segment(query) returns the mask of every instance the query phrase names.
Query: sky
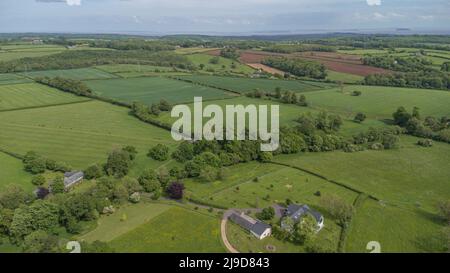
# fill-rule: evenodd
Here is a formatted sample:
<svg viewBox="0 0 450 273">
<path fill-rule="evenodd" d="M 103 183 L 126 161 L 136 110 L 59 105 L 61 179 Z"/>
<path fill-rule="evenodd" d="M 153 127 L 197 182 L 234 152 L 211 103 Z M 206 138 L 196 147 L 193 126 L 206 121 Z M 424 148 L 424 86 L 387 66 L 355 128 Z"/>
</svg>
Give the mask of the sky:
<svg viewBox="0 0 450 273">
<path fill-rule="evenodd" d="M 350 31 L 380 32 L 403 28 L 424 32 L 443 32 L 450 33 L 450 0 L 0 0 L 0 33 L 21 32 L 59 32 L 82 33 L 109 33 L 152 34 L 156 35 L 171 34 L 268 34 L 272 33 L 283 34 Z"/>
</svg>

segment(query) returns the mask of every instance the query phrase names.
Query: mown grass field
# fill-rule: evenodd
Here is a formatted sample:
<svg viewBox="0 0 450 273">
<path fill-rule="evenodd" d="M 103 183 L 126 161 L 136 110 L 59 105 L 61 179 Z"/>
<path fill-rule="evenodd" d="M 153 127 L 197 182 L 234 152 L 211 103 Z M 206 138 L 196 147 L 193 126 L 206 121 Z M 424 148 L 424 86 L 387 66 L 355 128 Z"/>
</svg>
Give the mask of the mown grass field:
<svg viewBox="0 0 450 273">
<path fill-rule="evenodd" d="M 0 74 L 0 85 L 16 84 L 21 83 L 25 83 L 32 82 L 32 80 L 30 79 L 28 79 L 16 74 L 8 73 L 10 74 Z"/>
<path fill-rule="evenodd" d="M 203 70 L 209 72 L 211 69 L 214 72 L 226 72 L 226 71 L 235 73 L 250 74 L 254 72 L 254 69 L 244 64 L 241 64 L 240 62 L 225 58 L 218 56 L 218 63 L 211 63 L 211 59 L 215 57 L 207 54 L 192 54 L 190 55 L 186 55 L 187 58 L 197 66 L 204 65 Z M 235 66 L 235 68 L 232 67 L 233 63 Z"/>
<path fill-rule="evenodd" d="M 105 161 L 108 153 L 113 149 L 122 147 L 126 145 L 135 145 L 140 153 L 146 154 L 149 148 L 158 143 L 163 143 L 170 146 L 174 144 L 169 132 L 142 122 L 130 115 L 128 109 L 96 101 L 83 103 L 6 112 L 0 113 L 0 148 L 9 151 L 24 154 L 28 151 L 33 150 L 43 155 L 58 161 L 66 162 L 76 168 L 84 168 L 93 163 Z"/>
<path fill-rule="evenodd" d="M 213 99 L 226 98 L 232 96 L 228 93 L 214 88 L 200 86 L 176 80 L 160 77 L 147 77 L 145 78 L 122 79 L 102 80 L 89 81 L 85 83 L 98 95 L 114 99 L 119 101 L 131 103 L 137 101 L 147 104 L 158 103 L 162 98 L 172 103 L 192 102 L 195 96 L 200 96 L 204 99 Z"/>
<path fill-rule="evenodd" d="M 177 207 L 173 207 L 167 211 L 155 217 L 146 223 L 118 237 L 111 241 L 111 246 L 121 252 L 157 252 L 168 253 L 173 252 L 190 253 L 194 252 L 207 253 L 216 253 L 225 252 L 220 236 L 220 229 L 219 218 L 214 217 L 192 211 Z"/>
<path fill-rule="evenodd" d="M 302 81 L 279 80 L 263 79 L 256 79 L 233 77 L 227 77 L 203 75 L 194 75 L 190 76 L 183 76 L 178 78 L 207 85 L 234 91 L 241 93 L 245 93 L 253 91 L 257 89 L 268 92 L 275 92 L 276 87 L 280 87 L 284 91 L 288 91 L 303 92 L 320 90 L 324 88 L 328 88 L 332 85 L 323 83 Z"/>
<path fill-rule="evenodd" d="M 282 203 L 288 198 L 296 203 L 307 204 L 319 208 L 320 197 L 315 195 L 319 191 L 322 195 L 331 194 L 337 194 L 351 205 L 358 194 L 314 176 L 293 168 L 271 164 L 247 163 L 227 168 L 225 172 L 225 178 L 223 181 L 207 182 L 203 182 L 199 179 L 186 181 L 186 186 L 189 192 L 194 196 L 210 203 L 232 208 L 234 207 L 249 208 L 263 208 L 275 203 Z"/>
<path fill-rule="evenodd" d="M 358 112 L 364 112 L 368 117 L 380 119 L 392 118 L 392 114 L 396 111 L 399 106 L 403 106 L 410 112 L 414 106 L 418 106 L 423 117 L 428 116 L 434 116 L 438 117 L 450 115 L 450 92 L 445 91 L 404 88 L 361 86 L 346 86 L 343 94 L 337 89 L 315 92 L 311 92 L 307 94 L 307 99 L 313 108 L 339 112 L 343 114 L 355 114 Z M 362 91 L 362 96 L 350 96 L 352 91 Z"/>
<path fill-rule="evenodd" d="M 42 106 L 59 104 L 75 102 L 88 101 L 87 97 L 80 97 L 51 88 L 47 86 L 35 83 L 26 83 L 24 84 L 4 85 L 0 85 L 0 111 Z"/>
<path fill-rule="evenodd" d="M 34 187 L 31 182 L 32 176 L 28 173 L 24 171 L 24 167 L 22 161 L 4 153 L 0 151 L 0 190 L 1 190 L 8 186 L 13 184 L 17 185 L 30 192 L 31 192 Z"/>
<path fill-rule="evenodd" d="M 108 242 L 142 225 L 161 214 L 172 208 L 168 205 L 153 203 L 140 203 L 119 208 L 113 215 L 103 216 L 97 221 L 97 227 L 88 233 L 78 237 L 78 239 L 85 241 L 92 242 L 97 240 L 101 241 Z M 120 219 L 126 216 L 126 221 Z"/>
<path fill-rule="evenodd" d="M 45 77 L 60 77 L 73 79 L 78 80 L 106 79 L 115 78 L 116 76 L 98 69 L 92 68 L 82 68 L 78 69 L 58 70 L 36 71 L 33 72 L 19 73 L 25 76 L 32 78 Z"/>
</svg>

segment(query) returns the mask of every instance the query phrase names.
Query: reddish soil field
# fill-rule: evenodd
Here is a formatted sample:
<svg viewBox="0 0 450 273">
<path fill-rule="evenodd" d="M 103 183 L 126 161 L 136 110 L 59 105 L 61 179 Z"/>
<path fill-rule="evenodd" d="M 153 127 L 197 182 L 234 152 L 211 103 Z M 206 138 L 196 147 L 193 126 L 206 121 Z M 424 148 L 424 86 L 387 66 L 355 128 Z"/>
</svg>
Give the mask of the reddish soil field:
<svg viewBox="0 0 450 273">
<path fill-rule="evenodd" d="M 326 66 L 325 68 L 338 72 L 362 76 L 366 76 L 372 74 L 381 74 L 392 73 L 392 71 L 375 67 L 363 65 L 360 56 L 330 52 L 305 52 L 290 54 L 275 53 L 269 52 L 249 50 L 239 52 L 241 53 L 240 61 L 243 63 L 250 65 L 250 64 L 254 65 L 262 62 L 266 58 L 272 56 L 282 56 L 290 58 L 299 58 L 312 61 L 316 61 Z M 207 54 L 213 55 L 215 56 L 220 55 L 220 50 L 207 51 Z M 258 67 L 270 73 L 273 73 L 261 67 Z"/>
<path fill-rule="evenodd" d="M 261 70 L 271 74 L 278 74 L 284 76 L 285 72 L 282 71 L 265 65 L 264 64 L 256 63 L 248 63 L 247 65 L 253 68 L 258 70 L 261 69 Z"/>
</svg>

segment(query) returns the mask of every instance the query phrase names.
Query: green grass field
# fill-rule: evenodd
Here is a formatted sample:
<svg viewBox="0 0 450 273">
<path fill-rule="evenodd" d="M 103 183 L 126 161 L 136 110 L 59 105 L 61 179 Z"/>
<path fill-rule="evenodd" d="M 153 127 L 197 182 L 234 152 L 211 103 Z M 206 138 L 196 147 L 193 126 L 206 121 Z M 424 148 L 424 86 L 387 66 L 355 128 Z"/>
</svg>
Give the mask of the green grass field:
<svg viewBox="0 0 450 273">
<path fill-rule="evenodd" d="M 68 163 L 77 168 L 84 168 L 93 163 L 105 161 L 108 153 L 113 149 L 128 145 L 135 145 L 140 153 L 146 153 L 148 149 L 157 143 L 174 144 L 169 132 L 142 122 L 130 115 L 128 109 L 101 102 L 94 101 L 83 103 L 0 113 L 0 148 L 24 155 L 28 151 L 33 150 L 52 159 Z"/>
<path fill-rule="evenodd" d="M 174 71 L 174 68 L 170 67 L 153 66 L 149 65 L 124 64 L 114 64 L 112 65 L 106 65 L 96 66 L 97 69 L 110 73 L 117 73 L 122 72 L 120 73 L 133 72 L 154 72 L 160 70 L 158 71 L 165 72 Z"/>
<path fill-rule="evenodd" d="M 46 50 L 44 51 L 27 51 L 23 52 L 19 51 L 8 51 L 0 52 L 0 62 L 12 61 L 13 60 L 24 58 L 29 58 L 46 56 L 56 54 L 62 52 L 62 50 L 56 50 L 50 51 Z"/>
<path fill-rule="evenodd" d="M 319 90 L 325 88 L 329 88 L 331 84 L 327 84 L 315 82 L 299 81 L 281 80 L 259 79 L 255 79 L 232 77 L 211 76 L 205 75 L 193 75 L 191 76 L 183 76 L 178 78 L 207 85 L 234 91 L 241 93 L 245 93 L 253 91 L 256 89 L 269 92 L 274 92 L 276 87 L 280 87 L 284 91 L 288 91 L 302 92 Z"/>
<path fill-rule="evenodd" d="M 338 89 L 307 93 L 307 99 L 314 108 L 338 112 L 345 114 L 354 114 L 358 112 L 363 112 L 369 117 L 380 119 L 392 118 L 392 114 L 396 111 L 399 106 L 404 106 L 410 112 L 414 106 L 418 106 L 423 117 L 429 115 L 438 117 L 450 115 L 450 92 L 445 91 L 403 88 L 383 87 L 355 86 L 346 86 L 343 94 Z M 349 94 L 356 90 L 361 91 L 363 95 L 356 97 Z"/>
<path fill-rule="evenodd" d="M 177 207 L 174 207 L 167 211 L 152 219 L 146 223 L 122 235 L 111 241 L 111 246 L 121 252 L 160 252 L 165 253 L 174 252 L 189 253 L 193 252 L 208 253 L 212 253 L 225 252 L 220 236 L 220 226 L 218 218 Z"/>
<path fill-rule="evenodd" d="M 299 155 L 283 155 L 275 157 L 274 161 L 298 166 L 323 175 L 329 178 L 351 186 L 366 193 L 371 194 L 388 203 L 401 206 L 414 207 L 418 205 L 431 212 L 435 212 L 435 206 L 438 201 L 448 199 L 450 195 L 450 187 L 448 187 L 448 179 L 450 175 L 450 169 L 446 167 L 450 161 L 450 145 L 442 143 L 435 143 L 433 147 L 426 149 L 416 145 L 417 137 L 401 137 L 400 149 L 380 151 L 366 151 L 354 153 L 337 152 L 325 153 L 310 153 Z"/>
<path fill-rule="evenodd" d="M 0 85 L 0 111 L 18 109 L 22 108 L 35 107 L 75 102 L 88 101 L 87 97 L 80 97 L 54 89 L 47 86 L 35 83 L 27 83 L 23 84 L 5 85 Z"/>
<path fill-rule="evenodd" d="M 328 74 L 327 79 L 332 81 L 336 81 L 336 82 L 340 81 L 344 83 L 356 83 L 361 81 L 365 78 L 364 77 L 356 75 L 328 70 L 327 73 Z"/>
<path fill-rule="evenodd" d="M 16 74 L 8 73 L 10 74 L 0 74 L 0 85 L 7 85 L 12 84 L 25 83 L 32 82 L 32 80 L 30 79 L 28 79 Z"/>
<path fill-rule="evenodd" d="M 22 161 L 8 155 L 4 153 L 0 152 L 0 190 L 4 189 L 7 186 L 13 184 L 21 186 L 24 189 L 31 192 L 34 187 L 31 182 L 32 176 L 28 173 L 24 171 L 24 167 Z"/>
<path fill-rule="evenodd" d="M 218 48 L 211 48 L 197 47 L 194 47 L 190 48 L 179 48 L 175 50 L 175 52 L 182 55 L 189 54 L 200 53 L 210 51 L 217 49 Z"/>
<path fill-rule="evenodd" d="M 96 228 L 88 233 L 78 237 L 79 240 L 84 240 L 90 242 L 98 240 L 101 241 L 108 242 L 142 225 L 161 214 L 172 208 L 168 205 L 152 203 L 140 203 L 119 208 L 113 215 L 103 216 L 98 220 Z M 127 220 L 121 222 L 121 218 L 125 215 Z"/>
<path fill-rule="evenodd" d="M 203 102 L 203 108 L 210 104 L 217 104 L 224 110 L 226 105 L 279 105 L 280 109 L 280 115 L 279 117 L 280 125 L 296 125 L 295 119 L 296 119 L 302 114 L 309 113 L 318 114 L 320 110 L 309 107 L 301 107 L 296 105 L 284 104 L 275 101 L 250 98 L 243 96 L 224 100 L 216 100 Z M 355 114 L 349 113 L 336 112 L 342 115 L 344 122 L 341 128 L 342 133 L 347 136 L 351 136 L 361 131 L 365 131 L 370 127 L 378 127 L 386 125 L 381 121 L 372 119 L 368 119 L 363 123 L 355 123 L 353 120 Z M 156 119 L 168 124 L 172 124 L 177 119 L 171 117 L 170 113 L 164 112 Z M 313 92 L 305 94 L 308 102 Z M 193 104 L 187 105 L 193 109 Z M 205 123 L 208 119 L 206 117 L 204 121 Z"/>
<path fill-rule="evenodd" d="M 314 194 L 319 191 L 323 194 L 336 194 L 351 204 L 357 196 L 357 194 L 349 190 L 293 168 L 281 166 L 273 164 L 262 164 L 256 163 L 242 164 L 227 168 L 224 181 L 204 182 L 199 179 L 186 181 L 186 186 L 189 192 L 198 199 L 202 199 L 208 202 L 227 207 L 256 208 L 262 208 L 275 203 L 282 203 L 288 198 L 296 203 L 307 204 L 318 207 L 320 198 Z M 253 181 L 255 177 L 259 178 L 257 182 Z"/>
<path fill-rule="evenodd" d="M 86 82 L 87 85 L 98 95 L 130 103 L 137 101 L 147 104 L 156 103 L 163 99 L 165 99 L 171 103 L 180 103 L 193 101 L 194 96 L 201 96 L 205 99 L 215 99 L 231 97 L 229 96 L 231 95 L 221 90 L 208 87 L 199 86 L 184 82 L 160 77 L 149 77 L 147 78 L 119 79 L 105 80 L 98 80 Z"/>
<path fill-rule="evenodd" d="M 78 80 L 106 79 L 115 78 L 116 76 L 98 69 L 92 68 L 82 68 L 78 69 L 58 70 L 37 71 L 33 72 L 19 73 L 25 76 L 32 78 L 43 77 L 60 77 L 73 79 Z"/>
<path fill-rule="evenodd" d="M 237 61 L 221 57 L 218 57 L 219 61 L 216 65 L 210 62 L 214 56 L 209 55 L 205 54 L 192 54 L 190 55 L 186 55 L 187 58 L 197 66 L 204 65 L 203 70 L 208 72 L 212 69 L 215 72 L 229 72 L 246 74 L 250 74 L 254 72 L 254 69 L 248 66 Z M 234 62 L 235 68 L 231 68 Z"/>
<path fill-rule="evenodd" d="M 445 238 L 441 234 L 445 222 L 433 215 L 419 208 L 415 208 L 407 209 L 389 205 L 384 205 L 372 200 L 366 200 L 360 208 L 358 208 L 354 217 L 352 223 L 345 247 L 346 252 L 370 252 L 366 248 L 368 241 L 376 241 L 380 243 L 381 248 L 381 252 L 440 252 L 445 251 Z"/>
</svg>

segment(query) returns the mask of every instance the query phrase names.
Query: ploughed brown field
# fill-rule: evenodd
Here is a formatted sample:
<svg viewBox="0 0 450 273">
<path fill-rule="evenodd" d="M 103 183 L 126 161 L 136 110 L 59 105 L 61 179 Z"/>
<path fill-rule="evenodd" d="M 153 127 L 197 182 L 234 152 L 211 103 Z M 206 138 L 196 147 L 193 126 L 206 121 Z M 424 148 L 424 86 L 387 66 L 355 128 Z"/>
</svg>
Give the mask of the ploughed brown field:
<svg viewBox="0 0 450 273">
<path fill-rule="evenodd" d="M 338 72 L 345 73 L 362 76 L 366 76 L 372 74 L 384 74 L 391 73 L 391 71 L 385 69 L 364 65 L 360 57 L 351 55 L 335 53 L 331 52 L 304 52 L 300 53 L 296 53 L 291 55 L 297 57 L 307 60 L 316 61 L 322 63 L 328 69 Z"/>
<path fill-rule="evenodd" d="M 280 73 L 273 70 L 268 70 L 266 65 L 263 67 L 259 65 L 264 59 L 273 56 L 281 56 L 291 58 L 300 58 L 306 60 L 315 61 L 323 64 L 327 69 L 338 72 L 351 74 L 361 76 L 366 76 L 372 74 L 382 74 L 391 73 L 390 70 L 369 66 L 363 64 L 360 56 L 330 52 L 304 52 L 289 54 L 276 53 L 251 50 L 245 50 L 240 52 L 240 61 L 255 68 L 264 70 L 269 73 Z M 207 54 L 214 56 L 220 55 L 220 50 L 207 51 Z"/>
</svg>

